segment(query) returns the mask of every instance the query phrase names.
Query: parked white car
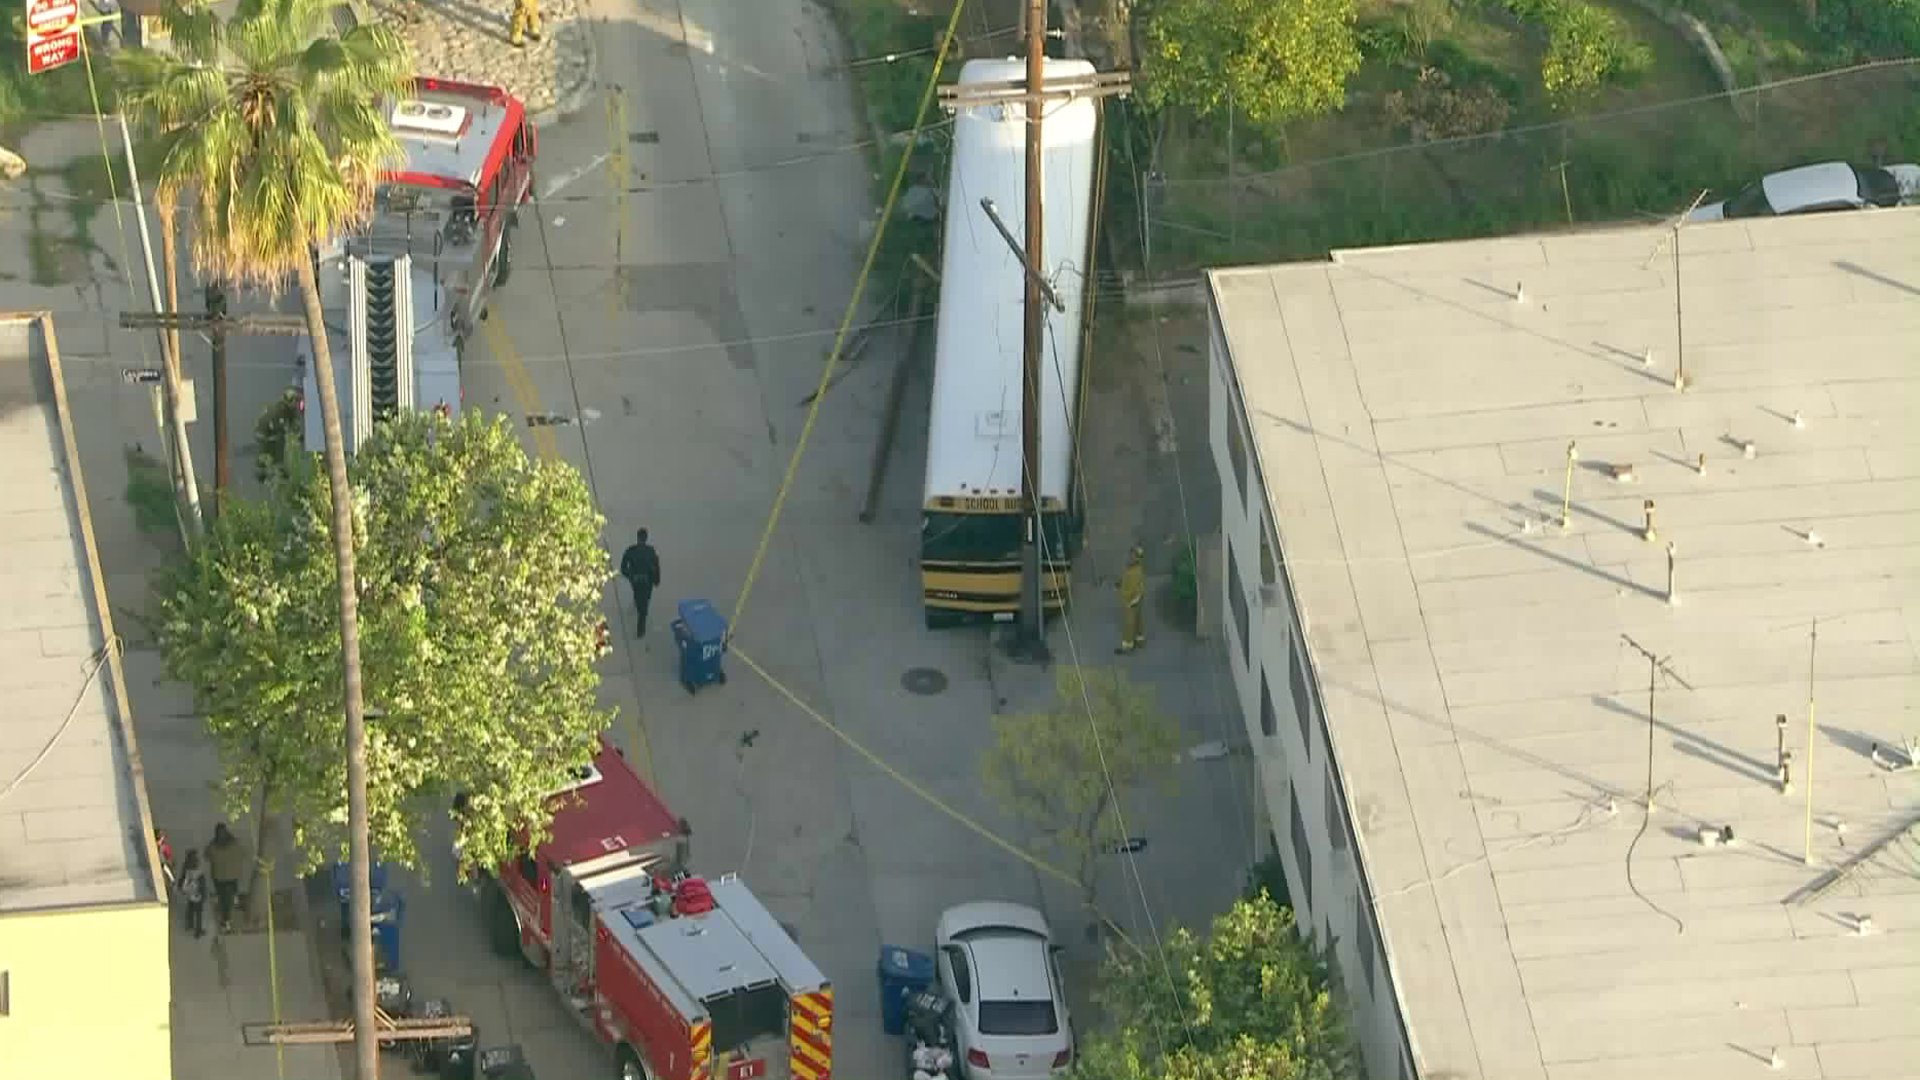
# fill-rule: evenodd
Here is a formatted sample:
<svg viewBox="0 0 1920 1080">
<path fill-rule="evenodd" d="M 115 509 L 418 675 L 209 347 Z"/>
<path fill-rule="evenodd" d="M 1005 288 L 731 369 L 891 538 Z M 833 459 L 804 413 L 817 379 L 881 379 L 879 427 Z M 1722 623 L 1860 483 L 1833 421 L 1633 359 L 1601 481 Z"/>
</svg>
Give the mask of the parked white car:
<svg viewBox="0 0 1920 1080">
<path fill-rule="evenodd" d="M 1920 165 L 1857 166 L 1840 161 L 1798 167 L 1769 174 L 1724 201 L 1701 205 L 1686 216 L 1689 223 L 1873 207 L 1888 207 L 1920 202 Z"/>
<path fill-rule="evenodd" d="M 1042 1080 L 1066 1071 L 1073 1061 L 1074 1039 L 1050 931 L 1044 917 L 1031 907 L 1007 902 L 974 902 L 949 908 L 939 919 L 936 932 L 936 972 L 940 986 L 954 1006 L 954 1029 L 963 1075 L 971 1080 Z"/>
</svg>

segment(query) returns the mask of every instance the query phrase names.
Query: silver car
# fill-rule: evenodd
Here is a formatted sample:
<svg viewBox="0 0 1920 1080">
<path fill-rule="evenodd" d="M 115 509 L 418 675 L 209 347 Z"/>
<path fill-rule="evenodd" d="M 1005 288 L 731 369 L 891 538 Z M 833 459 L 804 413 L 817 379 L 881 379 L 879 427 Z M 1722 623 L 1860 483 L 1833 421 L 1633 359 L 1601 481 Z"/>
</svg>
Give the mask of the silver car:
<svg viewBox="0 0 1920 1080">
<path fill-rule="evenodd" d="M 1069 1069 L 1075 1052 L 1070 1020 L 1048 925 L 1042 915 L 1031 907 L 1007 902 L 974 902 L 949 908 L 939 919 L 936 932 L 936 967 L 939 984 L 954 1006 L 954 1028 L 963 1075 L 972 1080 L 1044 1080 Z"/>
<path fill-rule="evenodd" d="M 1920 201 L 1920 165 L 1857 166 L 1840 161 L 1799 167 L 1769 174 L 1726 200 L 1700 206 L 1687 215 L 1687 222 L 1700 222 L 1873 207 L 1889 207 Z"/>
</svg>

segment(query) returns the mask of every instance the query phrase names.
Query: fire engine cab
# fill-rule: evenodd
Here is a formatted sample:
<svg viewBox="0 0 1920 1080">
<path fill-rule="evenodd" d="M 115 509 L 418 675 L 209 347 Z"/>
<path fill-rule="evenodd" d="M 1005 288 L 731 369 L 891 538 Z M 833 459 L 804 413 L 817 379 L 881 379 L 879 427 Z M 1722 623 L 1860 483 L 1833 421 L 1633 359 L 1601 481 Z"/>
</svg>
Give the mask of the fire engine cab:
<svg viewBox="0 0 1920 1080">
<path fill-rule="evenodd" d="M 538 848 L 497 869 L 487 891 L 488 920 L 498 952 L 519 953 L 547 976 L 583 1022 L 614 1049 L 619 1080 L 830 1080 L 833 988 L 783 927 L 735 874 L 709 880 L 686 872 L 687 829 L 604 739 L 590 768 L 556 798 L 551 837 Z"/>
<path fill-rule="evenodd" d="M 390 126 L 406 157 L 377 189 L 371 224 L 354 235 L 337 238 L 317 253 L 317 274 L 341 399 L 342 427 L 350 450 L 358 447 L 377 420 L 404 409 L 441 407 L 457 411 L 460 403 L 460 360 L 464 342 L 484 314 L 491 289 L 509 279 L 518 206 L 530 199 L 538 136 L 520 101 L 502 89 L 433 78 L 419 78 L 409 96 L 390 105 Z M 313 452 L 323 448 L 319 409 L 306 410 L 306 445 Z M 301 360 L 306 401 L 315 401 L 310 359 L 303 340 Z"/>
</svg>

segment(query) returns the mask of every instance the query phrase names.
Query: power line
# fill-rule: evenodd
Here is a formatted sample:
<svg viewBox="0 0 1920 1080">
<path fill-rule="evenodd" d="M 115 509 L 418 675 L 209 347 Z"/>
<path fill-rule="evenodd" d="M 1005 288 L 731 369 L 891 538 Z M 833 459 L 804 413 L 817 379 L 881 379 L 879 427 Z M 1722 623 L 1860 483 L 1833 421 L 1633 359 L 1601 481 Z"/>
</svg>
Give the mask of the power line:
<svg viewBox="0 0 1920 1080">
<path fill-rule="evenodd" d="M 1729 100 L 1757 93 L 1874 70 L 1920 65 L 1920 56 L 1866 62 L 1851 66 L 1779 79 L 1731 90 L 1651 103 L 1610 112 L 1499 129 L 1494 131 L 1379 147 L 1310 160 L 1256 173 L 1236 173 L 1230 181 L 1236 183 L 1283 176 L 1333 164 L 1374 159 L 1395 154 L 1449 148 L 1607 122 L 1721 100 Z M 1165 186 L 1197 186 L 1229 182 L 1227 177 L 1207 178 L 1163 179 Z"/>
<path fill-rule="evenodd" d="M 1063 615 L 1060 624 L 1067 641 L 1069 664 L 1075 673 L 1081 701 L 1119 836 L 1130 836 L 1124 813 L 1123 802 L 1113 777 L 1085 678 L 1085 671 L 1071 619 Z M 1131 878 L 1169 996 L 1190 1044 L 1197 1040 L 1168 957 L 1164 941 L 1140 872 L 1137 852 L 1131 844 L 1121 848 Z M 1043 316 L 1057 387 L 1067 416 L 1071 419 L 1079 415 L 1067 399 L 1066 379 L 1060 364 L 1060 349 L 1049 320 Z M 1036 512 L 1033 524 L 1041 568 L 1055 561 L 1055 553 L 1049 552 L 1049 541 L 1043 518 Z M 1034 502 L 1037 507 L 1043 494 L 1035 463 L 1022 454 L 1022 468 L 1027 488 L 1034 493 Z M 1100 182 L 1104 180 L 1105 138 L 1096 137 L 1096 174 L 1090 179 L 1097 199 Z M 1089 229 L 1098 230 L 1097 215 L 1089 213 Z M 1072 459 L 1077 462 L 1081 448 L 1076 437 Z M 1083 317 L 1089 297 L 1082 294 Z M 1164 1060 L 1169 1049 L 1163 1045 L 1160 1049 Z M 1073 261 L 1062 259 L 1062 266 L 1070 267 Z M 1082 355 L 1080 362 L 1083 366 L 1088 359 Z M 1030 273 L 1038 268 L 1027 267 Z"/>
<path fill-rule="evenodd" d="M 906 138 L 916 139 L 951 128 L 955 121 L 949 118 L 929 122 L 916 128 L 884 133 L 880 136 L 843 143 L 810 153 L 795 155 L 755 165 L 709 173 L 701 176 L 670 180 L 647 181 L 599 194 L 552 195 L 538 200 L 541 204 L 560 205 L 588 204 L 618 200 L 627 196 L 702 187 L 720 182 L 757 176 L 839 158 Z M 83 203 L 102 206 L 119 202 L 131 204 L 133 200 L 54 191 L 35 191 L 34 197 L 54 202 Z"/>
</svg>

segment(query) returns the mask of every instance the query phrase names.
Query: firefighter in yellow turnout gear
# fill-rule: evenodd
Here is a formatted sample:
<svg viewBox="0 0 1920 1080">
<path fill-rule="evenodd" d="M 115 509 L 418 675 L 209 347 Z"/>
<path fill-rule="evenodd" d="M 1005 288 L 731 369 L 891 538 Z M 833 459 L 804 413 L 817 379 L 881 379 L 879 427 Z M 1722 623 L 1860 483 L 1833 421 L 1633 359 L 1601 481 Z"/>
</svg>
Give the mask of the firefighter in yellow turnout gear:
<svg viewBox="0 0 1920 1080">
<path fill-rule="evenodd" d="M 1145 591 L 1144 550 L 1136 544 L 1129 553 L 1129 561 L 1118 582 L 1122 624 L 1121 644 L 1115 651 L 1120 654 L 1128 653 L 1145 643 L 1143 606 Z"/>
<path fill-rule="evenodd" d="M 515 48 L 524 47 L 526 39 L 530 38 L 537 42 L 542 38 L 541 19 L 537 0 L 514 0 L 510 31 L 510 42 Z"/>
</svg>

